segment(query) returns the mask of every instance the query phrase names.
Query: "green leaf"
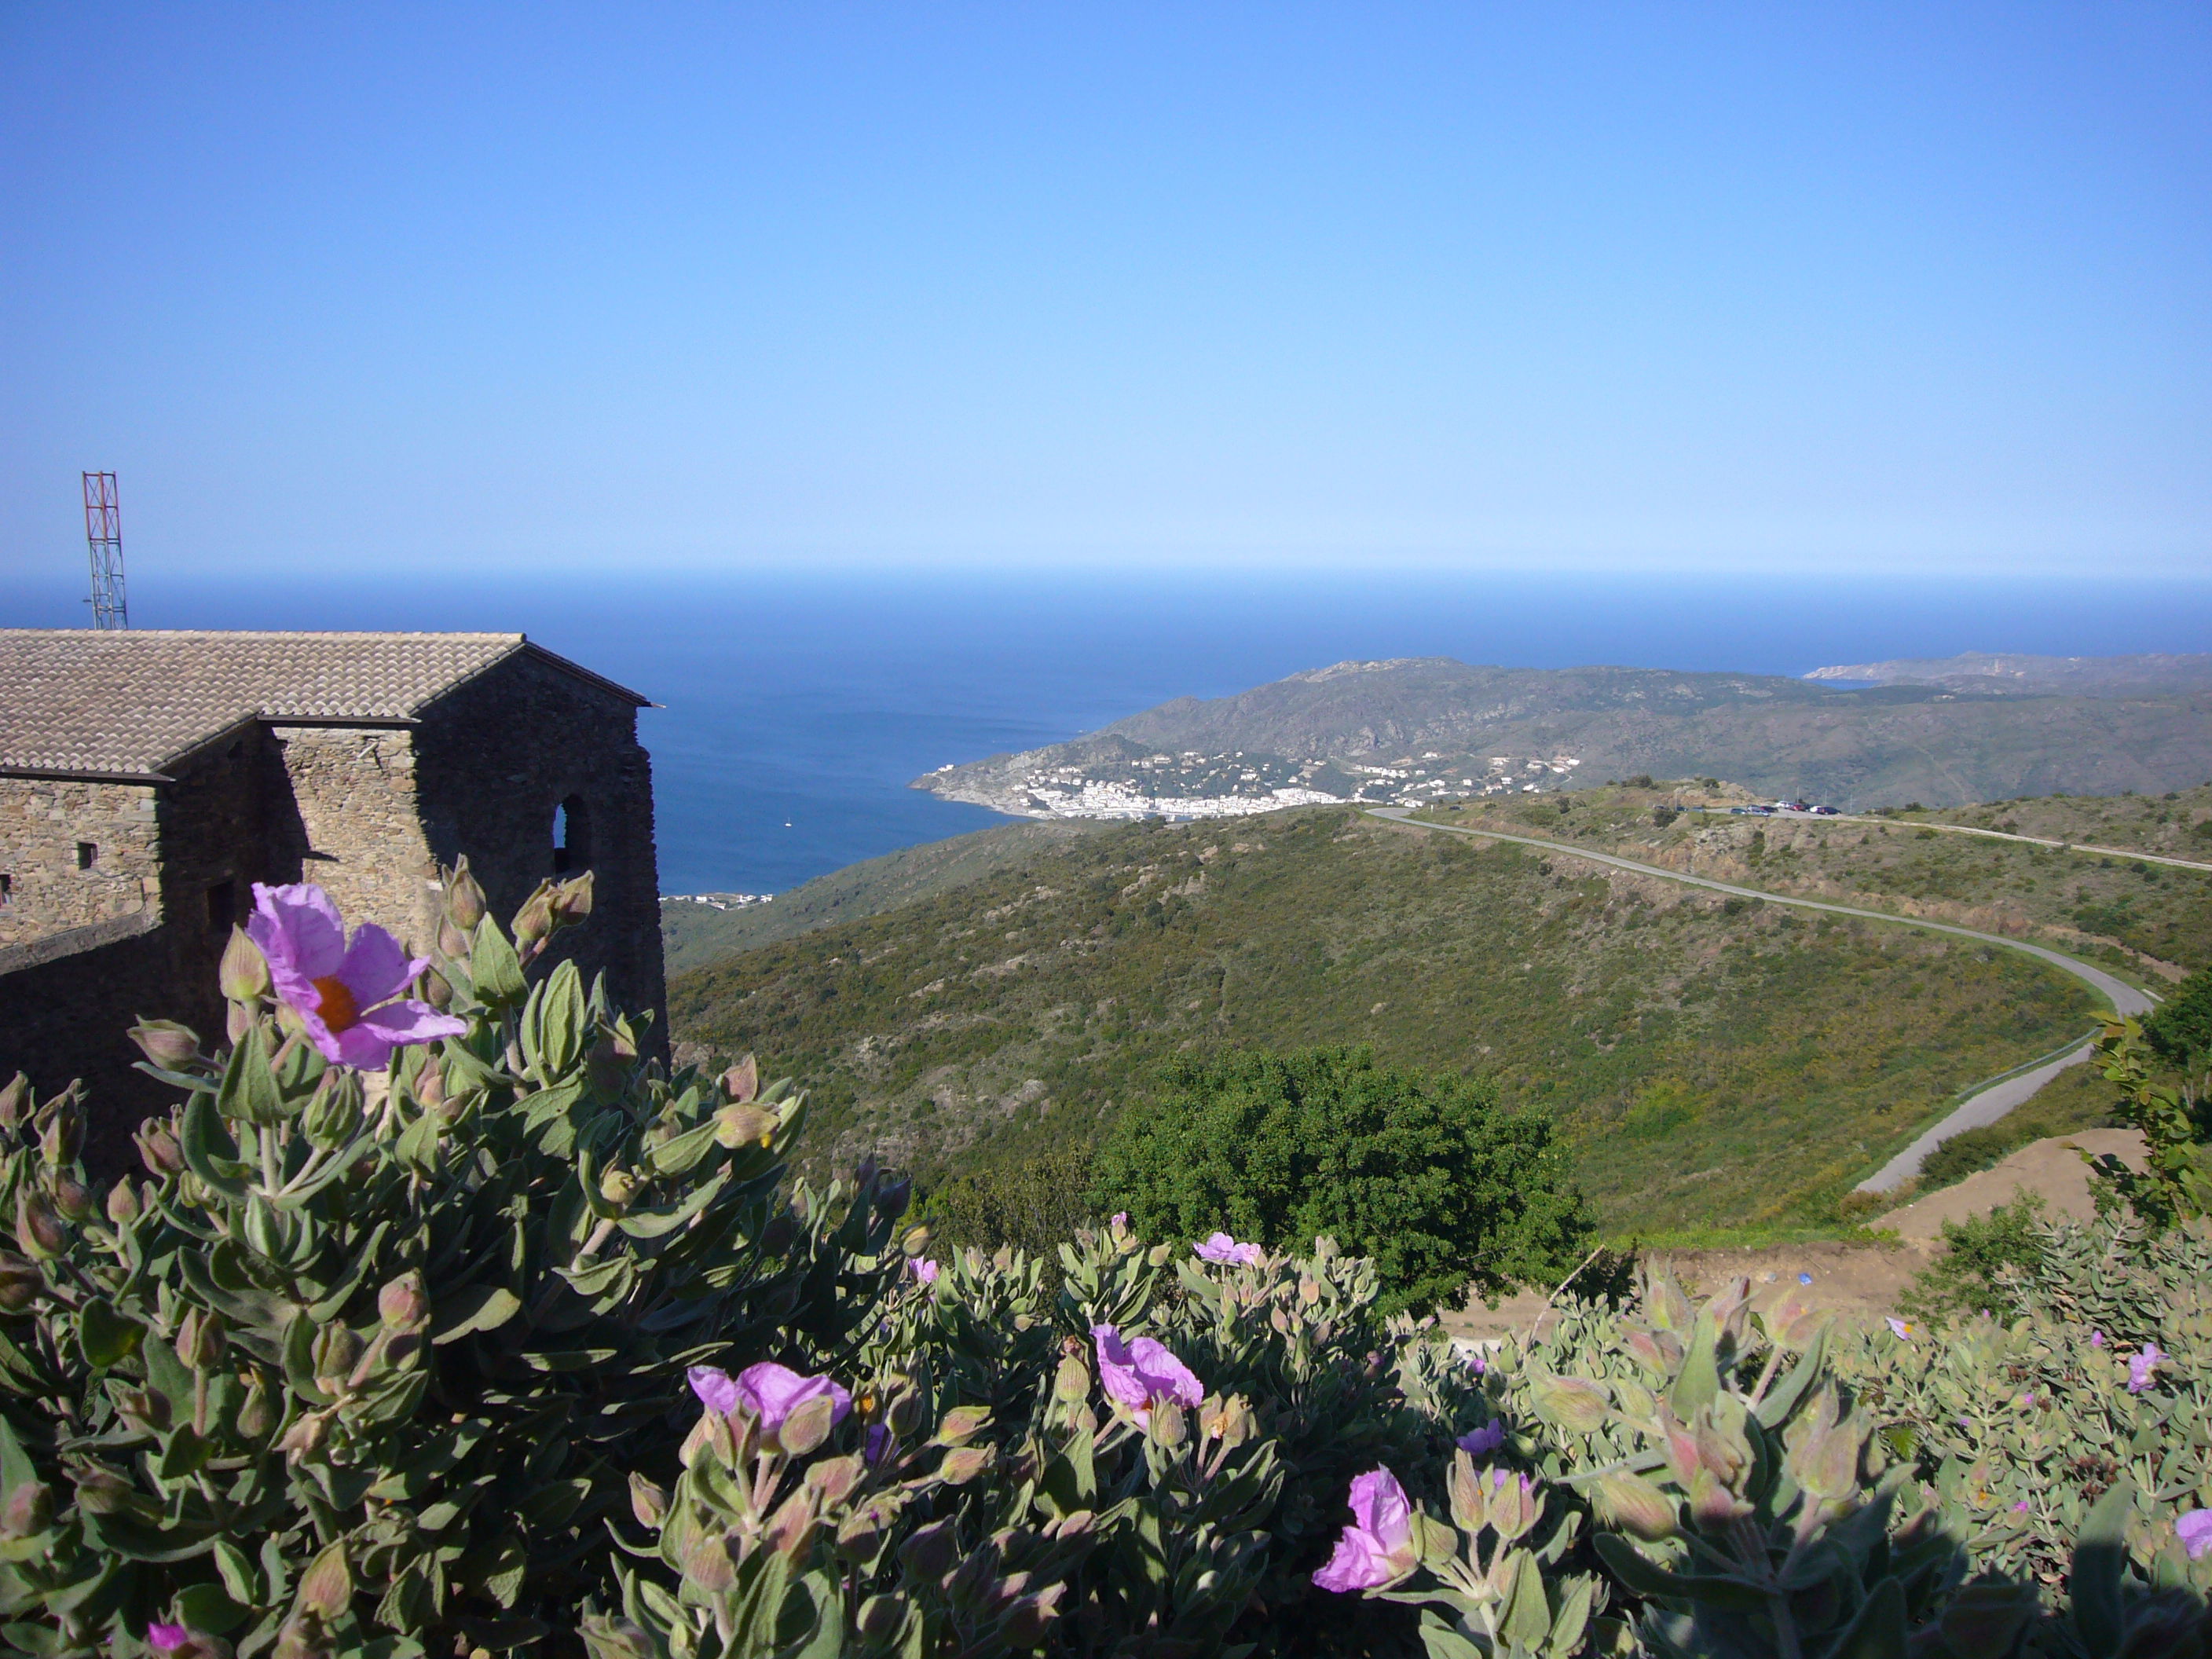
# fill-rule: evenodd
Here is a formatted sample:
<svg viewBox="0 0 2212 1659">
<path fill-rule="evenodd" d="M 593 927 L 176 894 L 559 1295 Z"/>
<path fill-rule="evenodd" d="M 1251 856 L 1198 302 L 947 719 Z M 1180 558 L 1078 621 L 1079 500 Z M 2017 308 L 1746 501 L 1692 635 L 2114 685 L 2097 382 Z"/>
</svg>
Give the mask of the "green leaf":
<svg viewBox="0 0 2212 1659">
<path fill-rule="evenodd" d="M 2075 1627 L 2086 1650 L 2094 1654 L 2114 1654 L 2119 1652 L 2124 1631 L 2120 1591 L 2126 1556 L 2125 1531 L 2136 1497 L 2132 1483 L 2124 1478 L 2108 1490 L 2084 1517 L 2074 1555 L 2069 1583 Z"/>
<path fill-rule="evenodd" d="M 257 1024 L 232 1052 L 215 1097 L 216 1106 L 223 1118 L 258 1124 L 274 1124 L 284 1116 L 283 1094 L 271 1064 L 264 1028 Z"/>
<path fill-rule="evenodd" d="M 236 1144 L 224 1127 L 211 1094 L 198 1093 L 185 1106 L 177 1140 L 188 1169 L 206 1185 L 234 1202 L 243 1202 L 248 1190 L 244 1179 L 250 1168 L 238 1159 Z"/>
<path fill-rule="evenodd" d="M 580 974 L 572 962 L 562 962 L 531 997 L 520 1029 L 526 1057 L 542 1082 L 550 1085 L 572 1073 L 580 1058 L 586 1014 Z"/>
<path fill-rule="evenodd" d="M 228 1539 L 218 1539 L 214 1546 L 213 1553 L 224 1585 L 234 1601 L 249 1607 L 260 1605 L 260 1587 L 258 1577 L 249 1559 L 237 1545 Z"/>
<path fill-rule="evenodd" d="M 208 1462 L 214 1450 L 210 1442 L 195 1431 L 188 1423 L 171 1428 L 156 1463 L 156 1472 L 162 1480 L 174 1481 L 196 1472 Z"/>
<path fill-rule="evenodd" d="M 1711 1404 L 1722 1392 L 1717 1358 L 1719 1328 L 1709 1311 L 1700 1310 L 1695 1320 L 1692 1336 L 1680 1370 L 1668 1395 L 1669 1403 L 1677 1416 L 1687 1422 L 1699 1407 Z"/>
<path fill-rule="evenodd" d="M 512 945 L 493 917 L 486 916 L 477 926 L 468 968 L 477 996 L 489 1005 L 497 1007 L 511 1006 L 523 999 L 527 989 L 520 960 Z"/>
<path fill-rule="evenodd" d="M 1616 1534 L 1599 1533 L 1591 1540 L 1604 1565 L 1631 1591 L 1644 1597 L 1680 1601 L 1703 1602 L 1727 1610 L 1749 1612 L 1765 1609 L 1768 1601 L 1764 1592 L 1740 1579 L 1707 1575 L 1678 1575 L 1653 1564 L 1625 1539 Z"/>
<path fill-rule="evenodd" d="M 1829 1327 L 1824 1324 L 1815 1334 L 1795 1366 L 1760 1401 L 1754 1414 L 1764 1427 L 1775 1428 L 1787 1419 L 1801 1398 L 1820 1374 Z"/>
<path fill-rule="evenodd" d="M 475 1332 L 494 1330 L 506 1324 L 522 1308 L 520 1299 L 502 1285 L 489 1285 L 475 1286 L 446 1298 L 440 1307 L 432 1340 L 434 1345 L 447 1344 Z"/>
<path fill-rule="evenodd" d="M 1908 1659 L 1906 1605 L 1902 1584 L 1893 1577 L 1884 1578 L 1875 1588 L 1831 1651 L 1833 1659 Z"/>
<path fill-rule="evenodd" d="M 230 1631 L 247 1619 L 249 1609 L 235 1601 L 222 1584 L 202 1583 L 179 1592 L 174 1602 L 179 1621 L 193 1629 L 220 1636 Z"/>
<path fill-rule="evenodd" d="M 86 1303 L 78 1314 L 78 1339 L 87 1363 L 96 1370 L 111 1367 L 136 1351 L 144 1334 L 142 1325 L 118 1313 L 104 1297 L 94 1297 Z"/>
<path fill-rule="evenodd" d="M 685 1224 L 708 1205 L 721 1189 L 726 1178 L 725 1173 L 719 1173 L 678 1206 L 630 1211 L 617 1224 L 621 1231 L 630 1237 L 648 1239 L 662 1237 Z"/>
<path fill-rule="evenodd" d="M 1429 1659 L 1490 1659 L 1484 1650 L 1442 1619 L 1441 1615 L 1431 1609 L 1425 1611 L 1419 1632 Z"/>
</svg>

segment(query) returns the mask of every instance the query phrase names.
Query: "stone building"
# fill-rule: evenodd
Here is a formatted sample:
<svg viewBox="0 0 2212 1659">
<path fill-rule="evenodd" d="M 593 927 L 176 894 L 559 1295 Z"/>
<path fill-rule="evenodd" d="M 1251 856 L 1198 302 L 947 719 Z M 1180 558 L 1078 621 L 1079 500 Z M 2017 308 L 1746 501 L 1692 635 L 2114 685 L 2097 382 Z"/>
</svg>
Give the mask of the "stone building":
<svg viewBox="0 0 2212 1659">
<path fill-rule="evenodd" d="M 635 713 L 647 700 L 514 635 L 259 633 L 0 629 L 0 1082 L 20 1067 L 44 1089 L 82 1075 L 94 1091 L 94 1139 L 112 1158 L 142 1113 L 168 1097 L 138 1073 L 125 1030 L 136 1015 L 176 1017 L 216 1037 L 222 1020 L 213 973 L 231 927 L 252 909 L 252 884 L 313 881 L 328 890 L 349 921 L 376 921 L 421 951 L 434 934 L 438 866 L 465 854 L 504 920 L 544 877 L 593 872 L 595 910 L 587 924 L 559 935 L 554 952 L 606 979 L 617 1003 L 665 1019 L 649 759 L 637 741 Z"/>
</svg>

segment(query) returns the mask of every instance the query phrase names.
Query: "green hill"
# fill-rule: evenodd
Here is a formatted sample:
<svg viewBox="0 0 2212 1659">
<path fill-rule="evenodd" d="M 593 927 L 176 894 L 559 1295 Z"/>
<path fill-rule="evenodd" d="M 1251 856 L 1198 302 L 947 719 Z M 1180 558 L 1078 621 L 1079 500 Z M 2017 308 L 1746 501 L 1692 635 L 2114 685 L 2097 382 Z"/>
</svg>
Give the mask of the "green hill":
<svg viewBox="0 0 2212 1659">
<path fill-rule="evenodd" d="M 1176 699 L 1062 744 L 957 765 L 915 781 L 915 787 L 1016 813 L 1065 811 L 1085 781 L 1156 797 L 1266 796 L 1279 786 L 1397 801 L 1490 786 L 1495 793 L 1583 785 L 1607 776 L 1707 775 L 1733 779 L 1757 791 L 1870 807 L 1912 800 L 1947 805 L 2021 793 L 2178 790 L 2212 778 L 2212 696 L 2200 658 L 2085 659 L 2021 676 L 1972 675 L 1956 684 L 1892 684 L 1856 688 L 1781 676 L 1601 666 L 1555 670 L 1505 668 L 1425 658 L 1334 664 L 1217 700 Z M 1843 675 L 1936 665 L 1891 665 L 1820 671 Z"/>
<path fill-rule="evenodd" d="M 1933 812 L 1898 812 L 1875 823 L 1666 811 L 1678 796 L 1674 789 L 1604 787 L 1536 800 L 1461 803 L 1436 810 L 1442 821 L 1543 836 L 1696 873 L 1799 895 L 1866 903 L 2025 938 L 2087 954 L 2158 983 L 2160 963 L 2172 970 L 2212 966 L 2212 873 L 2129 859 L 2127 849 L 2212 860 L 2212 842 L 2200 827 L 2212 821 L 2212 786 L 2151 798 L 2127 796 L 2010 801 Z M 2113 855 L 1944 830 L 1937 823 L 1954 823 L 2113 847 Z M 1710 793 L 1692 787 L 1679 798 L 1695 804 Z"/>
<path fill-rule="evenodd" d="M 969 1165 L 1091 1145 L 1103 1121 L 1142 1096 L 1157 1062 L 1178 1051 L 1370 1042 L 1385 1060 L 1496 1075 L 1512 1101 L 1552 1115 L 1575 1150 L 1580 1176 L 1609 1226 L 1620 1231 L 1817 1217 L 1968 1085 L 2086 1029 L 2092 1006 L 2076 982 L 2026 957 L 1880 923 L 1818 921 L 1626 874 L 1608 878 L 1522 849 L 1388 826 L 1340 808 L 1218 823 L 1106 828 L 874 916 L 833 922 L 676 978 L 670 993 L 676 1036 L 728 1054 L 753 1048 L 813 1091 L 822 1146 L 841 1159 L 871 1150 L 911 1167 L 926 1185 Z"/>
<path fill-rule="evenodd" d="M 834 922 L 868 915 L 981 878 L 1008 864 L 1093 832 L 1101 826 L 1079 821 L 1012 823 L 902 850 L 830 872 L 762 903 L 726 909 L 682 897 L 662 900 L 662 932 L 668 972 L 677 975 L 748 950 L 799 936 Z"/>
</svg>

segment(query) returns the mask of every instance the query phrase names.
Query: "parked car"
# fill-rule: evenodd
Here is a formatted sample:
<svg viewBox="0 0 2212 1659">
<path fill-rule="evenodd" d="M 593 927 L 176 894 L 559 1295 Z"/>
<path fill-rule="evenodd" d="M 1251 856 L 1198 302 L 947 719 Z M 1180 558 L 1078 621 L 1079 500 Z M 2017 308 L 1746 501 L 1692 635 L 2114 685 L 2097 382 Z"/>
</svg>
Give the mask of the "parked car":
<svg viewBox="0 0 2212 1659">
<path fill-rule="evenodd" d="M 1814 805 L 1810 809 L 1815 815 L 1830 816 L 1839 816 L 1839 809 L 1831 805 Z"/>
</svg>

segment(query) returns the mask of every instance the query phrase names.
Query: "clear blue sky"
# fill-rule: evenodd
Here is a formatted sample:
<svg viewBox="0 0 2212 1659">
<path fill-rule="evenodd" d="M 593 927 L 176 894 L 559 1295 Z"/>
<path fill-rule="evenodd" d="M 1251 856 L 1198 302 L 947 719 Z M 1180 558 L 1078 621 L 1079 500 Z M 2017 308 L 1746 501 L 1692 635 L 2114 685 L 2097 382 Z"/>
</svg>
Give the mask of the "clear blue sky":
<svg viewBox="0 0 2212 1659">
<path fill-rule="evenodd" d="M 266 564 L 538 570 L 571 565 L 1438 563 L 2202 574 L 2212 565 L 2212 8 L 2193 4 L 1187 4 L 58 5 L 0 3 L 0 575 L 82 556 L 76 472 L 118 470 L 131 554 L 173 572 Z"/>
</svg>

